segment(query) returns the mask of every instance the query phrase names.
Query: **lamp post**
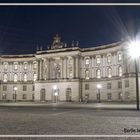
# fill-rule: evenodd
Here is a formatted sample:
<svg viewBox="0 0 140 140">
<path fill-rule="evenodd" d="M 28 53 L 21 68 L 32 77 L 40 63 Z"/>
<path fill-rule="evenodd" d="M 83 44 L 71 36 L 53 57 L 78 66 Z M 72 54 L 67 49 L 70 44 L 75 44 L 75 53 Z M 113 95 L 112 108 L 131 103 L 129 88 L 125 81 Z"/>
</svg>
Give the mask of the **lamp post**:
<svg viewBox="0 0 140 140">
<path fill-rule="evenodd" d="M 100 85 L 102 84 L 97 84 L 98 94 L 98 103 L 102 102 L 101 101 L 100 96 L 100 90 L 102 86 Z"/>
<path fill-rule="evenodd" d="M 14 87 L 14 91 L 15 97 L 15 103 L 17 99 L 16 90 L 17 92 L 17 87 Z"/>
<path fill-rule="evenodd" d="M 138 60 L 140 56 L 139 51 L 140 53 L 140 42 L 138 41 L 132 41 L 131 43 L 130 41 L 129 48 L 129 52 L 131 57 L 134 58 L 135 64 L 135 68 L 136 82 L 136 102 L 137 110 L 139 110 L 139 83 L 138 68 Z"/>
</svg>

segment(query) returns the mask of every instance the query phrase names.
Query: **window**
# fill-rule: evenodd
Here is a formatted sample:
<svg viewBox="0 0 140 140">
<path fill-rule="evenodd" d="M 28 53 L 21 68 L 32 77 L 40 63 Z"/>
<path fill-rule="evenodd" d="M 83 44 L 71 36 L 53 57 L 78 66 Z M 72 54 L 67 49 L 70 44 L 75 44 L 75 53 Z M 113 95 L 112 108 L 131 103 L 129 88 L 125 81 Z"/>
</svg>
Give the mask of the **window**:
<svg viewBox="0 0 140 140">
<path fill-rule="evenodd" d="M 118 55 L 118 61 L 119 63 L 122 59 L 122 53 L 119 52 Z"/>
<path fill-rule="evenodd" d="M 102 62 L 101 61 L 100 57 L 97 57 L 96 60 L 97 65 L 98 65 Z"/>
<path fill-rule="evenodd" d="M 89 70 L 86 70 L 85 73 L 85 78 L 88 79 L 89 79 Z"/>
<path fill-rule="evenodd" d="M 126 88 L 129 87 L 129 80 L 125 80 L 125 86 Z"/>
<path fill-rule="evenodd" d="M 35 91 L 35 86 L 33 84 L 32 89 L 32 91 Z"/>
<path fill-rule="evenodd" d="M 111 88 L 111 83 L 107 83 L 107 89 L 111 89 L 112 87 Z"/>
<path fill-rule="evenodd" d="M 4 74 L 3 77 L 3 81 L 6 82 L 7 82 L 8 76 L 7 78 L 7 74 Z"/>
<path fill-rule="evenodd" d="M 37 79 L 37 75 L 38 74 L 34 73 L 33 78 L 34 81 L 38 80 Z"/>
<path fill-rule="evenodd" d="M 27 98 L 27 94 L 23 94 L 23 100 L 26 100 Z"/>
<path fill-rule="evenodd" d="M 7 86 L 3 86 L 3 91 L 7 91 Z"/>
<path fill-rule="evenodd" d="M 125 92 L 125 99 L 130 99 L 130 95 L 129 92 Z"/>
<path fill-rule="evenodd" d="M 118 83 L 118 88 L 122 88 L 122 82 L 120 80 Z"/>
<path fill-rule="evenodd" d="M 107 63 L 110 64 L 111 64 L 111 55 L 108 55 L 107 58 Z"/>
<path fill-rule="evenodd" d="M 33 65 L 33 69 L 36 69 L 37 67 L 37 62 L 34 62 Z"/>
<path fill-rule="evenodd" d="M 107 98 L 108 100 L 112 100 L 112 94 L 111 93 L 107 93 Z"/>
<path fill-rule="evenodd" d="M 56 78 L 60 78 L 61 77 L 61 73 L 60 66 L 59 63 L 56 67 L 55 71 L 56 77 Z"/>
<path fill-rule="evenodd" d="M 35 96 L 34 98 L 34 94 L 32 94 L 32 100 L 34 100 Z"/>
<path fill-rule="evenodd" d="M 120 78 L 122 75 L 122 67 L 120 65 L 118 69 L 119 74 Z"/>
<path fill-rule="evenodd" d="M 120 91 L 118 94 L 118 99 L 121 100 L 122 100 L 122 93 Z"/>
<path fill-rule="evenodd" d="M 27 86 L 25 85 L 23 85 L 23 91 L 27 91 Z"/>
<path fill-rule="evenodd" d="M 85 66 L 88 67 L 89 67 L 89 62 L 90 64 L 89 58 L 86 58 L 85 61 Z"/>
<path fill-rule="evenodd" d="M 101 78 L 101 70 L 99 68 L 96 72 L 96 76 L 98 79 Z"/>
<path fill-rule="evenodd" d="M 6 100 L 7 94 L 2 94 L 2 99 L 5 100 Z"/>
<path fill-rule="evenodd" d="M 18 78 L 17 74 L 14 74 L 14 82 L 17 82 Z"/>
<path fill-rule="evenodd" d="M 24 74 L 24 81 L 27 81 L 27 74 Z"/>
<path fill-rule="evenodd" d="M 7 70 L 8 68 L 8 63 L 6 62 L 4 62 L 4 70 Z"/>
<path fill-rule="evenodd" d="M 14 70 L 17 70 L 18 68 L 18 63 L 14 63 Z"/>
<path fill-rule="evenodd" d="M 27 70 L 27 62 L 25 62 L 24 65 L 24 70 Z"/>
<path fill-rule="evenodd" d="M 89 84 L 85 84 L 85 90 L 89 90 Z"/>
<path fill-rule="evenodd" d="M 112 76 L 112 69 L 110 68 L 108 68 L 108 78 L 111 78 Z"/>
</svg>

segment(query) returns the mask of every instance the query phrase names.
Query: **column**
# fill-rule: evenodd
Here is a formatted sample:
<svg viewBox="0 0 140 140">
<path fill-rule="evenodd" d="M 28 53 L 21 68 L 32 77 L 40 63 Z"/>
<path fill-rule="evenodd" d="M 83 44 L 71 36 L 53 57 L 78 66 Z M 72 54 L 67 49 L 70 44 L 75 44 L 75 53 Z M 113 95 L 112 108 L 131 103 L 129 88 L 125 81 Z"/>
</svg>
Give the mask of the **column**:
<svg viewBox="0 0 140 140">
<path fill-rule="evenodd" d="M 40 80 L 40 60 L 38 60 L 38 69 L 37 76 L 38 78 L 36 79 Z"/>
</svg>

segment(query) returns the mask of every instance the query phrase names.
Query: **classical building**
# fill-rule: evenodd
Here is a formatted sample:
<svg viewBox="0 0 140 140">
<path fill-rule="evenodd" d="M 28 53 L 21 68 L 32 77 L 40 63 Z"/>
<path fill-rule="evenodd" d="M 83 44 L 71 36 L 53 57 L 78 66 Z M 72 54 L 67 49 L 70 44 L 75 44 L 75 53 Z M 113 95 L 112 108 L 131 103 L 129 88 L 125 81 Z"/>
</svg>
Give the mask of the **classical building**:
<svg viewBox="0 0 140 140">
<path fill-rule="evenodd" d="M 48 50 L 37 50 L 36 54 L 22 55 L 1 55 L 0 58 L 0 100 L 5 101 L 47 101 L 51 102 L 68 101 L 83 101 L 87 100 L 92 101 L 98 101 L 100 96 L 100 100 L 107 101 L 127 101 L 136 99 L 135 80 L 135 72 L 133 60 L 128 55 L 125 43 L 122 41 L 119 42 L 101 46 L 89 48 L 80 48 L 78 42 L 73 42 L 70 47 L 65 43 L 61 42 L 61 39 L 57 34 L 54 38 L 51 46 L 48 46 Z M 97 84 L 101 84 L 101 90 L 97 89 Z"/>
</svg>

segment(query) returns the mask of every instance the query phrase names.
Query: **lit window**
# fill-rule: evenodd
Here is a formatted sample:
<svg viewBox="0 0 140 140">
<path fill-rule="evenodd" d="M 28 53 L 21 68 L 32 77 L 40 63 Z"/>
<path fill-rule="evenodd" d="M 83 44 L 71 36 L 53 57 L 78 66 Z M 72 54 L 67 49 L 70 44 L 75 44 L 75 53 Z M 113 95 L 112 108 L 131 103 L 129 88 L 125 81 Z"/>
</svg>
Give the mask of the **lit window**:
<svg viewBox="0 0 140 140">
<path fill-rule="evenodd" d="M 7 78 L 7 74 L 4 74 L 3 79 L 4 82 L 7 82 L 8 76 Z"/>
<path fill-rule="evenodd" d="M 120 65 L 118 69 L 119 74 L 120 78 L 122 75 L 122 67 Z"/>
<path fill-rule="evenodd" d="M 14 82 L 17 82 L 18 78 L 17 74 L 14 74 Z"/>
<path fill-rule="evenodd" d="M 101 78 L 101 70 L 99 68 L 96 72 L 96 74 L 97 78 Z"/>
<path fill-rule="evenodd" d="M 88 67 L 89 67 L 89 58 L 86 58 L 85 61 L 85 66 Z"/>
<path fill-rule="evenodd" d="M 14 70 L 17 70 L 18 68 L 18 63 L 14 63 Z"/>
<path fill-rule="evenodd" d="M 97 65 L 98 65 L 102 62 L 101 61 L 100 57 L 97 57 L 96 60 Z"/>
<path fill-rule="evenodd" d="M 8 63 L 6 62 L 4 62 L 4 70 L 7 70 L 8 68 Z"/>
<path fill-rule="evenodd" d="M 37 62 L 34 62 L 33 65 L 33 69 L 36 69 L 37 67 Z"/>
<path fill-rule="evenodd" d="M 24 65 L 24 69 L 27 70 L 27 62 L 25 62 Z"/>
<path fill-rule="evenodd" d="M 88 79 L 89 79 L 89 70 L 86 70 L 85 73 L 85 78 Z"/>
<path fill-rule="evenodd" d="M 38 80 L 37 79 L 37 75 L 38 74 L 34 73 L 33 78 L 34 81 Z"/>
<path fill-rule="evenodd" d="M 27 81 L 27 74 L 24 74 L 24 81 Z"/>
<path fill-rule="evenodd" d="M 107 58 L 107 63 L 110 64 L 111 64 L 111 55 L 108 55 Z"/>
<path fill-rule="evenodd" d="M 118 55 L 118 61 L 120 62 L 122 59 L 122 53 L 119 52 Z"/>
<path fill-rule="evenodd" d="M 111 78 L 112 76 L 112 69 L 110 68 L 108 68 L 108 78 Z"/>
</svg>

